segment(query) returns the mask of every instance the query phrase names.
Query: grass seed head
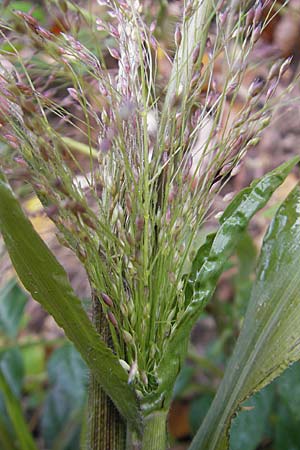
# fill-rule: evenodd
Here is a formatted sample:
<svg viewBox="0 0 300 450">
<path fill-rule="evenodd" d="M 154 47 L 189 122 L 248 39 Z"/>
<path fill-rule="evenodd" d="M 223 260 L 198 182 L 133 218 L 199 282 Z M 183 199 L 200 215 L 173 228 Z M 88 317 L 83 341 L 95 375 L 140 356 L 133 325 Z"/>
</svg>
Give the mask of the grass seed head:
<svg viewBox="0 0 300 450">
<path fill-rule="evenodd" d="M 248 96 L 240 112 L 235 110 L 235 102 L 242 95 L 254 44 L 262 35 L 265 5 L 258 1 L 247 11 L 235 11 L 228 1 L 218 1 L 214 26 L 209 29 L 208 22 L 215 14 L 204 15 L 206 2 L 188 2 L 185 6 L 182 22 L 176 26 L 174 34 L 174 55 L 163 55 L 162 47 L 153 35 L 156 31 L 156 24 L 147 25 L 142 2 L 100 0 L 110 20 L 95 18 L 95 31 L 101 39 L 101 57 L 85 46 L 70 30 L 55 36 L 40 26 L 37 20 L 25 13 L 16 13 L 26 33 L 21 35 L 11 25 L 2 41 L 10 44 L 25 38 L 27 46 L 33 48 L 35 58 L 23 56 L 13 45 L 9 56 L 0 56 L 0 113 L 1 135 L 11 146 L 20 163 L 29 173 L 28 177 L 45 208 L 46 213 L 57 226 L 61 242 L 73 250 L 84 264 L 93 290 L 100 299 L 112 331 L 114 350 L 128 370 L 128 380 L 141 394 L 152 390 L 157 384 L 155 372 L 166 344 L 185 309 L 185 268 L 192 258 L 194 242 L 205 220 L 212 212 L 215 198 L 229 177 L 238 173 L 243 156 L 249 147 L 257 144 L 261 133 L 270 121 L 276 89 L 280 79 L 291 63 L 290 59 L 273 64 L 266 79 L 255 78 L 249 87 Z M 162 57 L 173 67 L 168 82 L 159 71 Z M 267 101 L 261 111 L 258 107 L 259 98 Z M 59 6 L 63 12 L 69 5 L 63 0 Z M 105 59 L 112 65 L 105 68 Z"/>
</svg>

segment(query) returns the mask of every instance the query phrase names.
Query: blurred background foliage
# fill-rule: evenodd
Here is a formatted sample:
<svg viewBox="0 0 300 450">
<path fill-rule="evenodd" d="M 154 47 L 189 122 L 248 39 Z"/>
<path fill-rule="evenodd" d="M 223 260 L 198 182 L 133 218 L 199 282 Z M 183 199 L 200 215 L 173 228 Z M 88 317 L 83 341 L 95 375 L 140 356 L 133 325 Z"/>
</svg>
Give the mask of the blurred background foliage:
<svg viewBox="0 0 300 450">
<path fill-rule="evenodd" d="M 88 371 L 79 354 L 47 315 L 25 293 L 13 273 L 4 248 L 0 242 L 1 272 L 0 311 L 0 448 L 4 450 L 25 450 L 37 448 L 48 450 L 77 450 L 84 439 L 84 432 L 81 428 L 87 397 Z M 184 450 L 206 414 L 223 373 L 239 332 L 253 283 L 256 258 L 266 226 L 277 206 L 298 179 L 294 172 L 276 195 L 270 207 L 259 215 L 239 245 L 236 254 L 229 262 L 212 302 L 193 331 L 188 358 L 177 380 L 169 422 L 173 448 Z M 300 363 L 296 363 L 280 377 L 262 391 L 246 401 L 233 422 L 231 437 L 231 450 L 300 450 Z M 287 119 L 270 127 L 258 147 L 248 156 L 244 167 L 226 188 L 228 192 L 238 190 L 250 181 L 299 151 L 300 144 L 299 109 L 286 111 Z M 54 34 L 71 31 L 91 50 L 98 53 L 88 27 L 89 15 L 99 9 L 97 2 L 89 1 L 84 22 L 77 6 L 81 2 L 49 1 L 1 1 L 0 6 L 2 19 L 11 18 L 14 10 L 29 13 Z M 19 195 L 34 225 L 54 251 L 67 270 L 75 291 L 83 298 L 88 299 L 89 295 L 85 274 L 74 257 L 57 243 L 51 222 L 41 213 L 39 205 L 22 176 L 22 169 L 16 164 L 15 172 L 10 174 Z M 284 13 L 279 15 L 265 32 L 260 49 L 276 50 L 280 56 L 294 56 L 294 72 L 299 68 L 300 50 L 300 1 L 291 0 Z M 157 37 L 161 46 L 159 69 L 163 80 L 169 73 L 169 64 L 164 55 L 163 49 L 171 49 L 175 19 L 179 17 L 182 2 L 146 1 L 149 13 L 149 24 L 155 16 L 157 23 Z M 40 69 L 40 83 L 49 84 L 49 72 L 46 59 Z M 47 87 L 56 98 L 60 97 L 60 90 L 66 81 L 61 73 L 61 85 Z M 4 162 L 11 149 L 0 143 L 0 157 Z M 104 54 L 108 68 L 115 64 L 109 55 Z M 9 50 L 6 43 L 2 43 L 2 50 Z M 18 18 L 13 16 L 16 26 L 20 26 Z M 66 5 L 71 8 L 70 14 L 66 12 Z M 214 228 L 213 220 L 208 227 Z"/>
</svg>

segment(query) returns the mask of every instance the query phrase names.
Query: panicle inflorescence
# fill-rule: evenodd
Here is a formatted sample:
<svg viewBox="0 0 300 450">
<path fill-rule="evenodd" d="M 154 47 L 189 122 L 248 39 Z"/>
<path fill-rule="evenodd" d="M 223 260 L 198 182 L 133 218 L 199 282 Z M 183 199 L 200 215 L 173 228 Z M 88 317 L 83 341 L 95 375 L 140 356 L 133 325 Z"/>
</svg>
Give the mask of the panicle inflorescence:
<svg viewBox="0 0 300 450">
<path fill-rule="evenodd" d="M 213 210 L 213 200 L 227 180 L 236 173 L 247 150 L 257 144 L 264 128 L 269 124 L 272 111 L 276 104 L 275 92 L 280 79 L 291 63 L 290 59 L 274 62 L 267 74 L 254 78 L 245 91 L 245 79 L 254 62 L 253 49 L 266 24 L 266 2 L 257 1 L 245 12 L 238 12 L 228 1 L 214 2 L 188 2 L 183 12 L 183 22 L 175 28 L 173 66 L 167 88 L 161 84 L 157 65 L 163 51 L 155 37 L 155 22 L 147 27 L 142 5 L 138 0 L 108 1 L 98 1 L 110 20 L 96 19 L 95 24 L 105 43 L 98 53 L 89 49 L 75 37 L 66 31 L 57 36 L 42 27 L 28 14 L 16 13 L 27 27 L 28 37 L 38 44 L 34 57 L 49 58 L 50 73 L 47 85 L 42 87 L 38 68 L 17 51 L 14 43 L 19 37 L 11 27 L 2 32 L 2 39 L 10 45 L 10 52 L 3 54 L 0 59 L 1 133 L 27 172 L 27 177 L 44 206 L 46 213 L 57 225 L 60 242 L 73 250 L 85 266 L 93 291 L 101 303 L 110 325 L 115 350 L 123 366 L 128 369 L 129 382 L 136 383 L 140 392 L 151 390 L 156 382 L 155 371 L 168 339 L 176 327 L 176 323 L 188 306 L 185 299 L 185 274 L 189 271 L 191 255 L 195 252 L 195 240 L 205 219 Z M 110 57 L 113 61 L 109 67 L 104 64 Z M 242 103 L 240 110 L 236 111 L 236 102 Z M 213 16 L 214 24 L 208 27 Z"/>
</svg>

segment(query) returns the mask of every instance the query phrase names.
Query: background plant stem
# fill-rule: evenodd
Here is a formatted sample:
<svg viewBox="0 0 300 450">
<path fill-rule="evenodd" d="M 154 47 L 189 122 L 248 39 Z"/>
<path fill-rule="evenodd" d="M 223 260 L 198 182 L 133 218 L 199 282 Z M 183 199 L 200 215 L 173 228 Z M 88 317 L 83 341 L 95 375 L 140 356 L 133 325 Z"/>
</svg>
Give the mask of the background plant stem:
<svg viewBox="0 0 300 450">
<path fill-rule="evenodd" d="M 92 373 L 90 379 L 88 409 L 88 450 L 125 450 L 126 426 L 118 411 L 109 397 L 105 393 Z M 93 322 L 97 330 L 105 342 L 109 345 L 111 344 L 111 338 L 108 324 L 101 307 L 100 301 L 93 294 L 92 301 L 92 308 Z"/>
</svg>

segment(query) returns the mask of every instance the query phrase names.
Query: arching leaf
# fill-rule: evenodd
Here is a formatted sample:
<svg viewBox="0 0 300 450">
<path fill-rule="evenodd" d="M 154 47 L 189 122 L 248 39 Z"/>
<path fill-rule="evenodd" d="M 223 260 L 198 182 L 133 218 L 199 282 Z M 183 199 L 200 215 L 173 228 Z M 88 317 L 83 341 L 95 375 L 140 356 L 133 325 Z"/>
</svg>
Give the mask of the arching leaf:
<svg viewBox="0 0 300 450">
<path fill-rule="evenodd" d="M 258 391 L 268 384 L 292 363 L 300 358 L 300 202 L 300 189 L 298 185 L 291 193 L 278 211 L 269 228 L 264 240 L 257 271 L 257 278 L 253 288 L 243 327 L 234 352 L 212 405 L 200 429 L 192 442 L 190 450 L 224 450 L 228 448 L 228 436 L 231 420 L 242 402 L 253 393 Z"/>
</svg>

